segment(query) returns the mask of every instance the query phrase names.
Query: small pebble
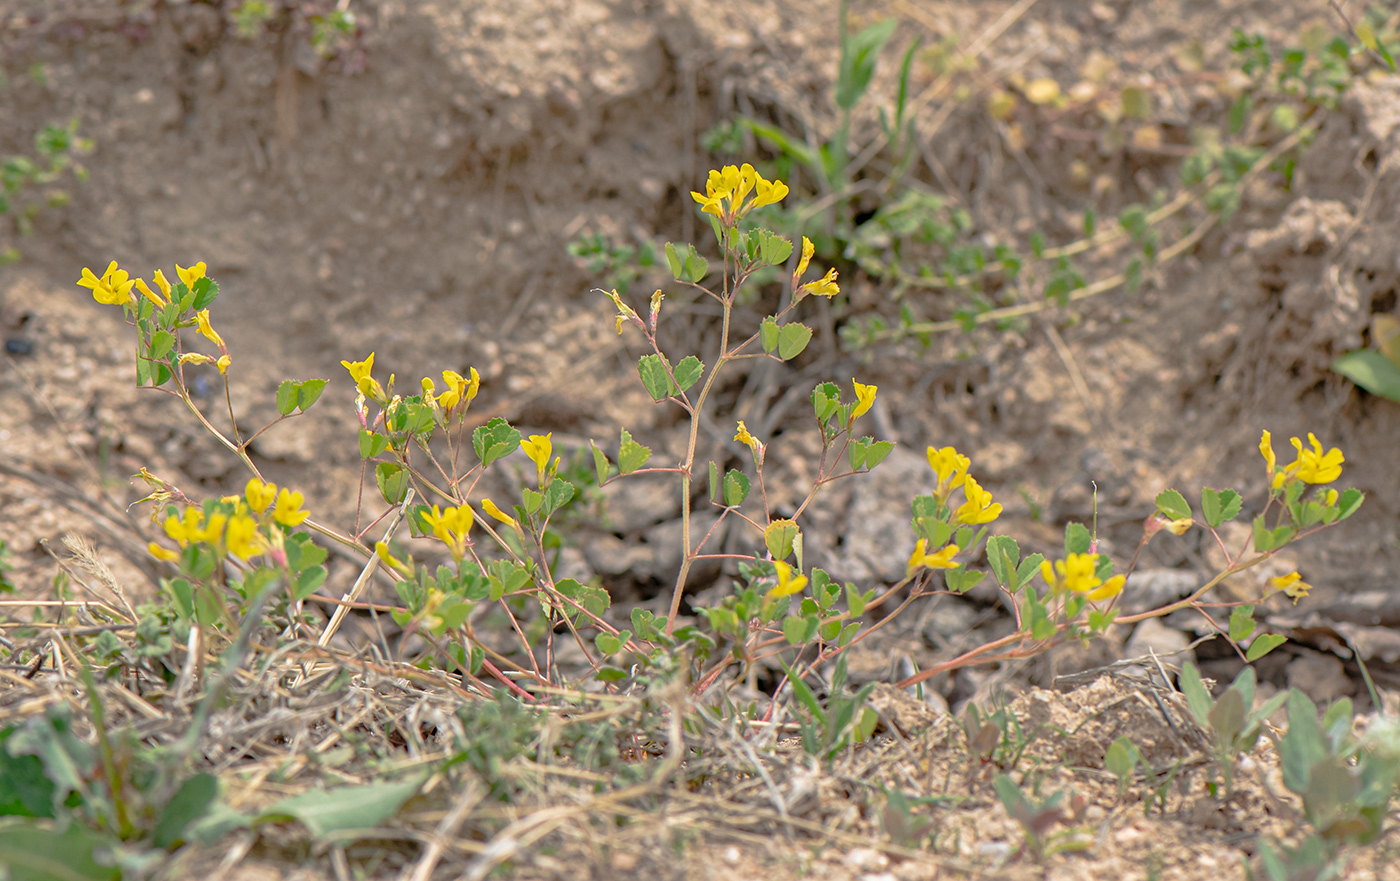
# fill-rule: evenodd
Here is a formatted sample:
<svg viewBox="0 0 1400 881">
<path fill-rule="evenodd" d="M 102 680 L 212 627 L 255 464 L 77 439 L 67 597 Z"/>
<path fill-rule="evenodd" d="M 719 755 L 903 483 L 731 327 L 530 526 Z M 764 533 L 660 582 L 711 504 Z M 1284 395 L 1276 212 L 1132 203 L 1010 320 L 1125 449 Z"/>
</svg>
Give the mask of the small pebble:
<svg viewBox="0 0 1400 881">
<path fill-rule="evenodd" d="M 6 339 L 4 348 L 7 354 L 18 356 L 26 356 L 32 354 L 34 347 L 33 342 L 23 338 L 15 337 Z"/>
</svg>

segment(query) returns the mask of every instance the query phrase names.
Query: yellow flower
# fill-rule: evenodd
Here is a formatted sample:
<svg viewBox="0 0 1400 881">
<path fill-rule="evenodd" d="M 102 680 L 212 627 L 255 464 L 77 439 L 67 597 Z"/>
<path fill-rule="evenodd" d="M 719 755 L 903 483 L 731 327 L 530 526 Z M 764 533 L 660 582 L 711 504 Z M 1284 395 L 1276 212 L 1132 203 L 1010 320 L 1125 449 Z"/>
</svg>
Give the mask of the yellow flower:
<svg viewBox="0 0 1400 881">
<path fill-rule="evenodd" d="M 382 386 L 371 375 L 375 355 L 372 351 L 364 361 L 354 362 L 342 360 L 342 364 L 349 372 L 360 394 L 382 403 L 387 399 Z"/>
<path fill-rule="evenodd" d="M 1277 591 L 1282 591 L 1293 600 L 1295 605 L 1303 598 L 1307 596 L 1312 586 L 1301 580 L 1300 572 L 1294 571 L 1285 575 L 1270 578 L 1268 582 L 1269 588 L 1266 592 L 1266 596 Z"/>
<path fill-rule="evenodd" d="M 129 274 L 124 270 L 120 270 L 116 261 L 112 261 L 99 279 L 89 268 L 83 268 L 80 280 L 77 284 L 91 289 L 95 300 L 99 303 L 107 305 L 124 305 L 131 301 L 131 290 L 136 280 L 129 280 Z"/>
<path fill-rule="evenodd" d="M 199 332 L 208 339 L 218 345 L 222 350 L 225 344 L 221 337 L 212 327 L 208 308 L 195 313 Z"/>
<path fill-rule="evenodd" d="M 150 288 L 144 280 L 138 278 L 134 282 L 136 289 L 140 291 L 146 298 L 159 308 L 163 308 L 167 305 L 168 301 L 157 294 Z"/>
<path fill-rule="evenodd" d="M 446 545 L 455 560 L 459 561 L 465 556 L 468 535 L 474 522 L 474 512 L 468 504 L 457 506 L 449 506 L 444 512 L 435 504 L 430 512 L 425 512 L 423 516 L 432 530 L 434 536 Z"/>
<path fill-rule="evenodd" d="M 958 554 L 960 549 L 956 544 L 950 544 L 934 554 L 927 553 L 927 539 L 920 538 L 908 561 L 906 569 L 906 577 L 911 577 L 919 568 L 940 569 L 948 569 L 960 567 L 961 563 L 953 562 L 952 558 Z"/>
<path fill-rule="evenodd" d="M 799 573 L 794 576 L 792 567 L 786 562 L 779 560 L 772 561 L 777 573 L 778 582 L 776 586 L 769 590 L 767 594 L 768 598 L 780 598 L 803 592 L 808 582 L 808 577 Z"/>
<path fill-rule="evenodd" d="M 1325 505 L 1332 506 L 1336 505 L 1339 495 L 1338 491 L 1334 488 L 1330 488 L 1324 493 L 1322 501 Z"/>
<path fill-rule="evenodd" d="M 522 440 L 520 447 L 537 466 L 537 479 L 540 484 L 544 483 L 552 451 L 552 432 L 544 436 L 536 435 L 531 435 L 528 440 Z"/>
<path fill-rule="evenodd" d="M 401 576 L 408 578 L 413 578 L 413 570 L 403 562 L 393 556 L 386 542 L 378 541 L 375 545 L 375 553 L 378 558 Z"/>
<path fill-rule="evenodd" d="M 1296 461 L 1288 467 L 1291 474 L 1295 472 L 1298 479 L 1308 484 L 1325 484 L 1337 480 L 1341 475 L 1344 456 L 1338 448 L 1332 448 L 1324 453 L 1322 445 L 1311 431 L 1307 436 L 1312 449 L 1306 451 L 1298 438 L 1289 439 L 1296 452 Z"/>
<path fill-rule="evenodd" d="M 1106 583 L 1096 576 L 1098 553 L 1081 554 L 1069 554 L 1066 559 L 1052 564 L 1049 560 L 1042 562 L 1040 569 L 1042 577 L 1055 591 L 1064 590 L 1085 594 L 1089 601 L 1098 602 L 1109 599 L 1121 593 L 1127 578 L 1122 575 L 1112 576 Z"/>
<path fill-rule="evenodd" d="M 228 369 L 231 364 L 231 359 L 229 355 L 224 354 L 215 362 L 220 374 L 226 374 Z"/>
<path fill-rule="evenodd" d="M 203 509 L 187 506 L 182 517 L 171 515 L 165 520 L 164 527 L 167 535 L 178 542 L 182 548 L 193 542 L 217 542 L 222 533 L 227 517 L 222 514 L 214 514 L 206 525 Z"/>
<path fill-rule="evenodd" d="M 273 514 L 274 520 L 285 526 L 294 527 L 304 522 L 309 516 L 309 512 L 301 509 L 304 498 L 302 493 L 283 488 L 278 493 Z"/>
<path fill-rule="evenodd" d="M 820 296 L 833 297 L 841 291 L 836 281 L 838 274 L 836 269 L 832 268 L 820 279 L 803 285 L 800 291 Z"/>
<path fill-rule="evenodd" d="M 1003 509 L 1001 504 L 992 502 L 992 494 L 985 490 L 970 476 L 966 476 L 962 487 L 967 501 L 954 512 L 954 517 L 957 522 L 969 525 L 989 524 L 998 518 Z"/>
<path fill-rule="evenodd" d="M 1189 517 L 1166 522 L 1163 528 L 1174 535 L 1181 536 L 1193 525 L 1193 519 Z"/>
<path fill-rule="evenodd" d="M 179 362 L 183 365 L 205 365 L 217 363 L 213 357 L 200 353 L 184 353 L 178 356 Z"/>
<path fill-rule="evenodd" d="M 207 268 L 206 263 L 202 261 L 186 269 L 176 265 L 177 277 L 189 288 L 192 288 L 195 282 L 200 279 L 205 277 Z"/>
<path fill-rule="evenodd" d="M 450 411 L 462 401 L 470 402 L 478 394 L 480 383 L 480 377 L 474 367 L 469 370 L 470 379 L 450 370 L 444 370 L 442 374 L 447 390 L 438 397 L 438 403 L 446 410 Z M 431 395 L 430 385 L 431 381 L 425 378 L 425 387 Z"/>
<path fill-rule="evenodd" d="M 785 183 L 777 180 L 770 182 L 756 175 L 756 192 L 751 207 L 756 208 L 779 202 L 789 193 L 789 189 Z M 750 168 L 746 164 L 745 168 Z"/>
<path fill-rule="evenodd" d="M 808 237 L 803 236 L 802 241 L 801 256 L 796 270 L 793 277 L 793 283 L 795 288 L 798 279 L 804 274 L 807 269 L 814 254 L 814 245 Z"/>
<path fill-rule="evenodd" d="M 154 542 L 148 543 L 148 552 L 154 557 L 159 560 L 170 562 L 177 562 L 180 558 L 180 553 L 171 549 L 165 547 Z"/>
<path fill-rule="evenodd" d="M 616 329 L 618 334 L 622 334 L 622 326 L 625 321 L 634 321 L 640 326 L 642 322 L 635 310 L 623 303 L 616 289 L 609 291 L 601 291 L 612 300 L 619 313 L 616 317 Z"/>
<path fill-rule="evenodd" d="M 1283 474 L 1276 472 L 1276 458 L 1271 441 L 1271 434 L 1268 430 L 1264 430 L 1260 439 L 1259 450 L 1266 463 L 1266 469 L 1270 483 L 1271 490 L 1281 486 L 1285 478 Z"/>
<path fill-rule="evenodd" d="M 738 430 L 733 440 L 743 443 L 749 447 L 757 463 L 761 464 L 764 452 L 764 446 L 748 431 L 743 420 L 739 420 L 737 424 Z"/>
<path fill-rule="evenodd" d="M 428 377 L 424 377 L 421 381 L 421 386 L 423 393 L 424 400 L 430 402 L 434 400 L 435 389 L 435 385 L 432 379 Z"/>
<path fill-rule="evenodd" d="M 857 403 L 851 414 L 848 425 L 870 410 L 875 400 L 878 389 L 875 385 L 865 385 L 853 379 L 853 385 L 857 399 Z"/>
<path fill-rule="evenodd" d="M 691 193 L 694 200 L 701 205 L 704 212 L 712 214 L 728 225 L 753 208 L 775 203 L 782 200 L 790 191 L 782 181 L 767 181 L 750 164 L 746 163 L 740 167 L 729 165 L 717 170 L 711 170 L 708 175 L 704 194 L 695 191 Z M 754 200 L 745 205 L 748 193 L 756 191 Z"/>
<path fill-rule="evenodd" d="M 505 513 L 488 498 L 483 498 L 481 502 L 483 509 L 486 513 L 502 523 L 518 529 L 518 522 L 512 517 Z"/>
<path fill-rule="evenodd" d="M 226 545 L 229 552 L 245 560 L 249 560 L 262 554 L 267 546 L 257 530 L 258 524 L 254 519 L 246 514 L 239 513 L 233 516 L 228 523 L 226 535 Z"/>
<path fill-rule="evenodd" d="M 945 502 L 949 494 L 964 483 L 971 459 L 958 453 L 955 448 L 950 446 L 939 449 L 929 446 L 927 450 L 928 463 L 938 479 L 938 485 L 934 493 L 940 503 Z"/>
<path fill-rule="evenodd" d="M 277 488 L 275 484 L 264 482 L 256 478 L 251 478 L 246 485 L 245 495 L 249 508 L 256 513 L 261 514 L 275 502 Z"/>
<path fill-rule="evenodd" d="M 162 293 L 165 300 L 169 301 L 171 297 L 172 286 L 164 275 L 162 271 L 158 269 L 154 273 L 154 281 Z"/>
</svg>

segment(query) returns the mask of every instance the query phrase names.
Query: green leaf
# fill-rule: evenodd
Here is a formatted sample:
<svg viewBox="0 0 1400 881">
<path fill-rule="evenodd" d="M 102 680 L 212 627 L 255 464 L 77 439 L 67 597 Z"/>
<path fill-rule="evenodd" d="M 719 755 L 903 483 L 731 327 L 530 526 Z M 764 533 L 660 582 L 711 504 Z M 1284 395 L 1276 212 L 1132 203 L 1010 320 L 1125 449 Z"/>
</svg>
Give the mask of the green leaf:
<svg viewBox="0 0 1400 881">
<path fill-rule="evenodd" d="M 1238 515 L 1241 509 L 1242 499 L 1238 492 L 1231 489 L 1219 490 L 1208 488 L 1202 488 L 1202 505 L 1203 515 L 1207 523 L 1213 528 L 1219 527 L 1223 523 L 1232 519 Z"/>
<path fill-rule="evenodd" d="M 1127 736 L 1116 738 L 1106 752 L 1104 758 L 1105 769 L 1117 776 L 1122 783 L 1126 783 L 1137 763 L 1139 752 L 1136 747 Z"/>
<path fill-rule="evenodd" d="M 833 383 L 821 383 L 815 387 L 812 397 L 816 419 L 821 423 L 825 423 L 836 413 L 840 406 L 841 393 L 840 388 Z"/>
<path fill-rule="evenodd" d="M 759 334 L 761 345 L 765 353 L 771 354 L 777 349 L 779 338 L 779 325 L 774 317 L 770 316 L 763 319 L 759 328 Z"/>
<path fill-rule="evenodd" d="M 985 552 L 994 575 L 1001 586 L 1013 594 L 1020 587 L 1020 579 L 1017 567 L 1020 560 L 1019 546 L 1015 540 L 1006 536 L 993 536 L 987 540 Z"/>
<path fill-rule="evenodd" d="M 4 745 L 9 732 L 0 730 L 0 816 L 45 817 L 54 818 L 54 783 L 45 775 L 43 763 L 38 756 L 27 754 L 11 756 Z"/>
<path fill-rule="evenodd" d="M 1066 524 L 1065 533 L 1065 549 L 1066 555 L 1088 553 L 1092 540 L 1090 531 L 1082 524 L 1075 522 Z"/>
<path fill-rule="evenodd" d="M 486 425 L 475 428 L 472 437 L 474 451 L 485 467 L 519 449 L 522 434 L 501 417 L 494 417 Z"/>
<path fill-rule="evenodd" d="M 167 331 L 161 330 L 152 335 L 149 356 L 152 360 L 162 360 L 172 351 L 175 339 L 173 335 Z"/>
<path fill-rule="evenodd" d="M 195 295 L 192 307 L 196 312 L 208 308 L 216 298 L 219 292 L 218 285 L 211 278 L 207 277 L 196 280 L 190 291 Z"/>
<path fill-rule="evenodd" d="M 1246 661 L 1252 663 L 1280 646 L 1287 641 L 1285 636 L 1278 634 L 1261 634 L 1252 641 L 1246 653 Z"/>
<path fill-rule="evenodd" d="M 704 363 L 694 356 L 687 356 L 674 369 L 675 379 L 680 391 L 684 392 L 693 386 L 704 373 Z"/>
<path fill-rule="evenodd" d="M 313 790 L 280 801 L 270 807 L 258 817 L 259 821 L 288 818 L 301 822 L 314 838 L 320 839 L 345 830 L 373 830 L 396 814 L 403 804 L 418 791 L 427 776 L 420 775 L 402 782 L 346 786 L 325 790 Z"/>
<path fill-rule="evenodd" d="M 1031 555 L 1021 562 L 1017 569 L 1017 575 L 1019 583 L 1023 585 L 1029 581 L 1039 570 L 1044 560 L 1043 555 L 1037 553 Z"/>
<path fill-rule="evenodd" d="M 949 590 L 955 593 L 963 593 L 980 583 L 985 577 L 985 572 L 963 568 L 944 570 L 945 581 Z"/>
<path fill-rule="evenodd" d="M 296 383 L 291 380 L 284 380 L 279 384 L 275 398 L 277 411 L 283 416 L 289 415 L 296 409 L 298 388 Z"/>
<path fill-rule="evenodd" d="M 680 281 L 694 283 L 700 282 L 708 274 L 708 261 L 697 252 L 693 245 L 687 244 L 683 253 L 673 243 L 666 243 L 665 248 L 666 257 L 674 278 Z"/>
<path fill-rule="evenodd" d="M 317 565 L 306 569 L 298 574 L 295 587 L 292 594 L 296 600 L 304 600 L 315 592 L 326 581 L 327 573 L 325 567 Z"/>
<path fill-rule="evenodd" d="M 1179 678 L 1179 686 L 1186 699 L 1188 707 L 1196 721 L 1203 727 L 1209 727 L 1209 716 L 1214 703 L 1210 695 L 1205 688 L 1198 670 L 1191 662 L 1187 661 L 1183 665 Z"/>
<path fill-rule="evenodd" d="M 1334 360 L 1331 369 L 1349 379 L 1358 386 L 1371 393 L 1400 403 L 1400 368 L 1376 349 L 1364 349 L 1345 353 Z"/>
<path fill-rule="evenodd" d="M 1191 518 L 1192 514 L 1190 507 L 1180 492 L 1170 489 L 1157 494 L 1156 500 L 1157 508 L 1171 520 L 1178 520 Z"/>
<path fill-rule="evenodd" d="M 1261 513 L 1253 522 L 1253 537 L 1255 550 L 1261 553 L 1281 547 L 1289 542 L 1297 532 L 1291 526 L 1282 526 L 1273 530 L 1269 530 L 1264 523 L 1264 517 Z"/>
<path fill-rule="evenodd" d="M 1347 519 L 1358 510 L 1364 500 L 1364 494 L 1353 488 L 1348 488 L 1341 493 L 1338 500 L 1339 520 Z"/>
<path fill-rule="evenodd" d="M 611 603 L 610 594 L 604 589 L 590 585 L 583 584 L 574 579 L 566 578 L 558 581 L 555 586 L 559 593 L 574 600 L 592 615 L 601 616 L 607 611 Z M 575 610 L 571 607 L 567 607 L 571 613 Z"/>
<path fill-rule="evenodd" d="M 595 635 L 595 645 L 601 654 L 610 655 L 619 652 L 626 643 L 630 640 L 632 635 L 630 631 L 624 630 L 617 634 L 599 633 Z"/>
<path fill-rule="evenodd" d="M 852 471 L 857 471 L 864 467 L 868 453 L 869 445 L 871 438 L 865 438 L 851 443 L 848 448 L 848 462 Z"/>
<path fill-rule="evenodd" d="M 884 441 L 877 441 L 870 444 L 865 457 L 865 466 L 868 470 L 872 470 L 887 458 L 895 447 L 894 442 Z"/>
<path fill-rule="evenodd" d="M 791 323 L 780 328 L 777 350 L 778 357 L 784 361 L 791 360 L 801 354 L 811 340 L 813 333 L 812 329 L 799 323 Z"/>
<path fill-rule="evenodd" d="M 185 780 L 162 811 L 152 835 L 152 843 L 158 848 L 168 848 L 180 841 L 189 824 L 203 817 L 217 796 L 219 787 L 217 778 L 208 773 L 198 773 Z"/>
<path fill-rule="evenodd" d="M 590 438 L 590 447 L 593 455 L 597 479 L 597 486 L 602 486 L 608 478 L 610 469 L 609 462 L 606 456 L 596 444 Z"/>
<path fill-rule="evenodd" d="M 672 395 L 680 394 L 680 389 L 672 382 L 667 370 L 670 364 L 657 354 L 649 354 L 641 357 L 638 364 L 638 372 L 645 389 L 654 401 L 661 401 Z"/>
<path fill-rule="evenodd" d="M 794 521 L 786 519 L 779 519 L 771 522 L 764 530 L 764 539 L 766 548 L 775 560 L 785 560 L 792 554 L 794 543 L 799 533 L 798 525 Z"/>
<path fill-rule="evenodd" d="M 561 478 L 555 477 L 548 485 L 544 492 L 544 501 L 541 516 L 547 519 L 571 500 L 576 492 L 576 488 L 569 482 Z"/>
<path fill-rule="evenodd" d="M 400 504 L 406 495 L 409 484 L 408 474 L 402 466 L 396 463 L 382 462 L 376 465 L 376 477 L 377 485 L 381 495 L 388 504 L 395 505 Z"/>
<path fill-rule="evenodd" d="M 768 266 L 777 266 L 786 262 L 793 252 L 793 245 L 791 241 L 783 237 L 765 230 L 759 230 L 759 261 Z"/>
<path fill-rule="evenodd" d="M 1236 643 L 1241 643 L 1253 633 L 1257 626 L 1253 618 L 1254 605 L 1244 605 L 1233 608 L 1229 620 L 1228 631 L 1230 640 Z"/>
<path fill-rule="evenodd" d="M 633 473 L 644 465 L 649 459 L 652 454 L 651 449 L 632 440 L 631 435 L 626 429 L 622 429 L 619 456 L 619 472 L 624 475 Z"/>
<path fill-rule="evenodd" d="M 711 461 L 708 466 L 709 479 L 708 484 L 709 487 L 708 498 L 711 502 L 717 502 L 719 499 L 720 483 L 719 470 L 717 463 Z"/>
<path fill-rule="evenodd" d="M 117 881 L 122 875 L 116 866 L 103 866 L 97 862 L 96 852 L 110 851 L 118 844 L 72 823 L 62 832 L 34 825 L 30 821 L 0 827 L 0 866 L 7 868 L 9 881 Z"/>
<path fill-rule="evenodd" d="M 315 378 L 300 382 L 297 398 L 297 408 L 303 412 L 309 410 L 319 399 L 328 383 L 326 379 Z"/>
<path fill-rule="evenodd" d="M 836 92 L 836 102 L 838 107 L 844 110 L 850 110 L 864 94 L 872 78 L 879 53 L 894 33 L 898 23 L 896 19 L 891 18 L 876 23 L 849 37 L 842 47 Z"/>
<path fill-rule="evenodd" d="M 750 487 L 750 481 L 741 471 L 731 470 L 726 473 L 724 481 L 724 501 L 726 506 L 733 507 L 741 505 L 746 498 Z"/>
<path fill-rule="evenodd" d="M 788 642 L 793 645 L 802 645 L 808 642 L 816 635 L 819 625 L 819 619 L 814 615 L 809 616 L 790 616 L 784 619 L 782 626 L 783 633 Z"/>
<path fill-rule="evenodd" d="M 1301 795 L 1307 791 L 1313 766 L 1327 758 L 1329 752 L 1318 723 L 1316 707 L 1304 693 L 1296 689 L 1290 689 L 1287 707 L 1288 729 L 1279 745 L 1284 784 L 1291 791 Z"/>
<path fill-rule="evenodd" d="M 369 459 L 382 453 L 388 447 L 388 439 L 384 436 L 362 428 L 359 433 L 359 448 L 362 459 Z"/>
</svg>

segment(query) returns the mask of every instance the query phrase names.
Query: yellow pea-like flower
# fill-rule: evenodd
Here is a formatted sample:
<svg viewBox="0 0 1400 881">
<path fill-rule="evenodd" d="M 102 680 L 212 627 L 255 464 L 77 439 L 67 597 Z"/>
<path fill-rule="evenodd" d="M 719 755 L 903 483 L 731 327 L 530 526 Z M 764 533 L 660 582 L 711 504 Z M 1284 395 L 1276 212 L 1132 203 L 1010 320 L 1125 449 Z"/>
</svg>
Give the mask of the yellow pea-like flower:
<svg viewBox="0 0 1400 881">
<path fill-rule="evenodd" d="M 870 410 L 875 400 L 878 389 L 876 385 L 865 385 L 853 379 L 853 385 L 857 399 L 857 403 L 850 416 L 850 424 Z"/>
<path fill-rule="evenodd" d="M 187 287 L 192 288 L 195 282 L 200 279 L 205 277 L 207 269 L 206 263 L 201 261 L 186 269 L 176 265 L 176 271 L 179 278 Z"/>
<path fill-rule="evenodd" d="M 250 509 L 254 512 L 260 514 L 267 510 L 272 505 L 276 498 L 277 488 L 275 484 L 264 482 L 256 478 L 251 478 L 248 482 L 245 489 L 245 498 Z"/>
<path fill-rule="evenodd" d="M 946 569 L 957 568 L 962 565 L 952 560 L 960 551 L 959 545 L 951 544 L 934 553 L 927 553 L 927 539 L 921 538 L 916 544 L 915 548 L 908 561 L 906 568 L 906 577 L 912 577 L 920 568 L 939 569 Z"/>
<path fill-rule="evenodd" d="M 310 514 L 301 508 L 304 498 L 302 493 L 282 488 L 278 494 L 273 512 L 273 519 L 285 526 L 294 527 L 299 525 L 309 518 Z"/>
<path fill-rule="evenodd" d="M 777 572 L 778 584 L 768 591 L 767 596 L 771 598 L 779 598 L 800 593 L 804 590 L 810 580 L 799 572 L 795 575 L 792 567 L 786 562 L 776 559 L 773 564 Z"/>
</svg>

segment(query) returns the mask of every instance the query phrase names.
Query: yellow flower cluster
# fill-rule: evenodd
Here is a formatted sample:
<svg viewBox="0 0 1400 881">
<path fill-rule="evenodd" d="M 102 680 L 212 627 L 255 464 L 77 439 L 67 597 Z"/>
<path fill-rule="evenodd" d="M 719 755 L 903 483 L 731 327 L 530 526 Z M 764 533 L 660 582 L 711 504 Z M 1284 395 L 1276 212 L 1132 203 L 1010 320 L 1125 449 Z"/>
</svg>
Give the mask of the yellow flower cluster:
<svg viewBox="0 0 1400 881">
<path fill-rule="evenodd" d="M 474 512 L 468 503 L 456 506 L 449 506 L 445 511 L 440 509 L 438 505 L 433 505 L 430 512 L 425 512 L 423 516 L 434 536 L 448 548 L 454 560 L 459 562 L 465 557 L 469 534 L 475 520 Z"/>
<path fill-rule="evenodd" d="M 224 510 L 215 509 L 208 514 L 201 508 L 187 507 L 182 516 L 170 515 L 164 522 L 165 533 L 183 549 L 194 543 L 203 543 L 219 546 L 219 550 L 249 561 L 265 553 L 271 545 L 259 529 L 270 522 L 287 527 L 296 527 L 309 518 L 309 512 L 302 509 L 303 494 L 283 487 L 279 492 L 276 485 L 253 478 L 248 482 L 243 497 L 231 496 L 222 500 Z M 180 557 L 179 552 L 153 542 L 147 548 L 156 559 L 175 561 Z"/>
<path fill-rule="evenodd" d="M 953 511 L 953 518 L 956 523 L 966 525 L 982 525 L 996 521 L 1003 509 L 1003 505 L 993 502 L 992 495 L 967 473 L 971 460 L 950 446 L 939 449 L 931 446 L 927 448 L 928 463 L 939 480 L 933 494 L 940 505 L 946 504 L 954 489 L 962 488 L 966 502 Z"/>
<path fill-rule="evenodd" d="M 781 201 L 789 192 L 787 185 L 780 181 L 767 181 L 750 164 L 746 163 L 739 167 L 731 165 L 709 172 L 704 195 L 692 190 L 692 197 L 701 205 L 704 212 L 714 215 L 726 226 L 731 226 L 751 210 Z M 753 200 L 747 199 L 751 191 L 755 194 Z"/>
<path fill-rule="evenodd" d="M 154 272 L 153 279 L 158 291 L 153 289 L 147 282 L 139 278 L 132 279 L 127 271 L 119 269 L 117 261 L 112 261 L 102 276 L 98 277 L 88 268 L 83 268 L 78 285 L 92 290 L 94 298 L 100 304 L 129 306 L 133 301 L 132 289 L 136 289 L 158 309 L 163 309 L 171 303 L 173 287 L 160 269 Z M 200 333 L 218 346 L 221 355 L 217 358 L 197 353 L 185 353 L 178 356 L 182 365 L 215 364 L 221 373 L 226 373 L 231 361 L 226 345 L 220 335 L 212 328 L 208 308 L 195 313 L 195 323 Z M 177 277 L 188 288 L 192 288 L 196 281 L 206 277 L 207 265 L 202 261 L 188 268 L 176 266 Z M 177 326 L 188 326 L 187 320 Z"/>
<path fill-rule="evenodd" d="M 1071 553 L 1064 560 L 1053 562 L 1047 560 L 1042 563 L 1040 569 L 1041 575 L 1054 591 L 1067 591 L 1084 594 L 1092 603 L 1110 599 L 1121 593 L 1126 582 L 1125 575 L 1115 575 L 1104 581 L 1096 575 L 1099 554 L 1095 553 L 1075 554 Z"/>
<path fill-rule="evenodd" d="M 1299 438 L 1293 437 L 1290 441 L 1295 450 L 1295 461 L 1279 468 L 1272 445 L 1270 432 L 1266 430 L 1262 432 L 1259 448 L 1265 461 L 1270 481 L 1270 491 L 1275 492 L 1294 480 L 1310 484 L 1328 484 L 1340 478 L 1345 455 L 1338 449 L 1333 448 L 1324 452 L 1321 444 L 1314 434 L 1308 433 L 1309 449 L 1305 449 Z"/>
<path fill-rule="evenodd" d="M 480 385 L 480 376 L 475 368 L 469 368 L 469 375 L 465 377 L 452 370 L 442 370 L 442 378 L 446 388 L 444 392 L 435 396 L 436 389 L 432 378 L 424 377 L 421 383 L 425 400 L 431 399 L 450 416 L 460 403 L 472 401 L 479 393 Z M 465 413 L 465 407 L 460 412 Z"/>
</svg>

